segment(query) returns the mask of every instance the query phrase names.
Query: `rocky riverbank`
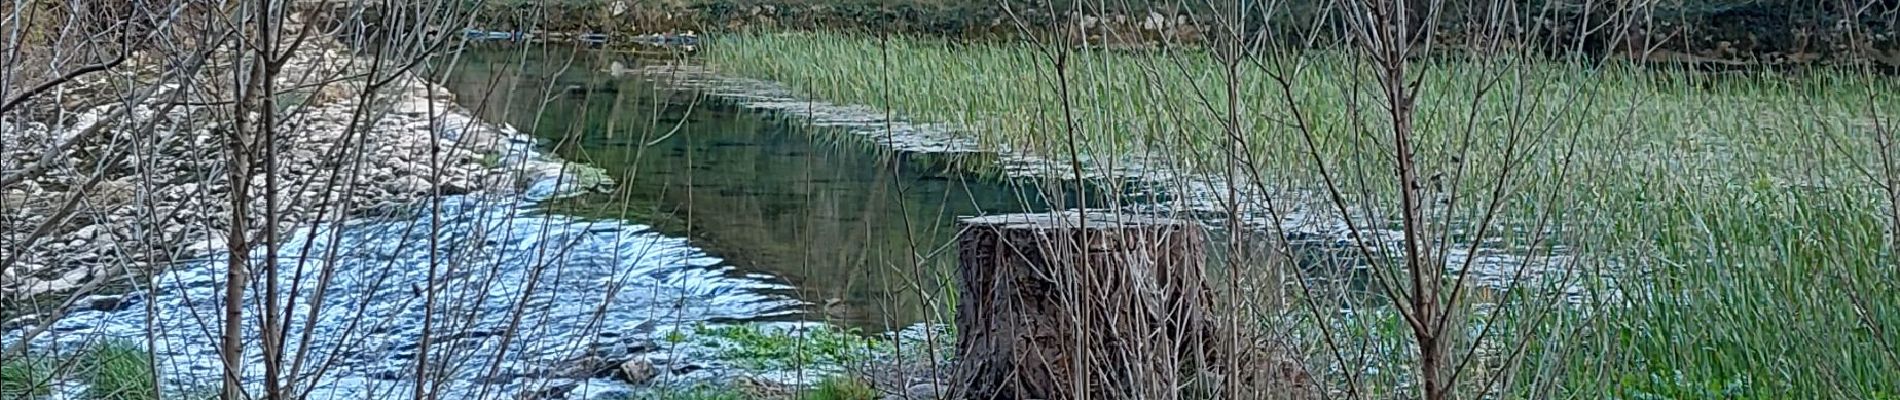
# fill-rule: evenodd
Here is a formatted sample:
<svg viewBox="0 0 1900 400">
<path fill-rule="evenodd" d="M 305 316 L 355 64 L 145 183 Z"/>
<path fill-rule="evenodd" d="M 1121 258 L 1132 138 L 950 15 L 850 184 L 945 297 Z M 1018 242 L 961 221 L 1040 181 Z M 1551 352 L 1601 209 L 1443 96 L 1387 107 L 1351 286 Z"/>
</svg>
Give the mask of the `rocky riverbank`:
<svg viewBox="0 0 1900 400">
<path fill-rule="evenodd" d="M 156 88 L 157 95 L 121 101 L 121 95 L 149 89 L 125 82 L 151 82 L 159 73 L 158 56 L 142 55 L 125 67 L 85 77 L 0 122 L 0 194 L 0 259 L 0 304 L 7 304 L 6 318 L 51 311 L 21 306 L 49 294 L 92 291 L 224 248 L 232 213 L 227 142 L 230 110 L 211 100 L 185 96 L 176 85 Z M 334 41 L 312 39 L 287 62 L 279 82 L 276 139 L 274 166 L 258 170 L 250 188 L 253 238 L 272 220 L 280 233 L 308 223 L 343 220 L 386 213 L 442 195 L 465 194 L 506 196 L 541 195 L 610 183 L 602 174 L 539 155 L 531 138 L 508 127 L 482 122 L 456 104 L 446 90 L 416 76 L 402 76 L 371 89 L 359 75 L 371 64 Z M 546 187 L 549 181 L 568 182 L 560 188 Z"/>
</svg>

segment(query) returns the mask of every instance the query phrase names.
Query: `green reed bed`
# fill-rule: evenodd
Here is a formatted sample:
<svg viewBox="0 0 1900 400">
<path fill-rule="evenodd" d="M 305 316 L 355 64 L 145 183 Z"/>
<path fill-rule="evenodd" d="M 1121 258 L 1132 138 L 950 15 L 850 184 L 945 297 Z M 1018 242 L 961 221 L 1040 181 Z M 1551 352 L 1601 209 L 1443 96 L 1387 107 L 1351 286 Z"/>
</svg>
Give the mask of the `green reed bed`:
<svg viewBox="0 0 1900 400">
<path fill-rule="evenodd" d="M 1422 142 L 1449 142 L 1473 128 L 1473 149 L 1497 148 L 1505 128 L 1518 128 L 1543 155 L 1553 155 L 1573 139 L 1585 162 L 1615 162 L 1630 171 L 1670 166 L 1663 157 L 1751 155 L 1780 163 L 1720 166 L 1738 172 L 1788 166 L 1794 153 L 1783 136 L 1799 130 L 1840 134 L 1872 108 L 1891 108 L 1896 97 L 1892 81 L 1864 82 L 1858 76 L 1828 74 L 1795 82 L 1763 77 L 1698 75 L 1677 71 L 1639 71 L 1625 65 L 1593 69 L 1579 66 L 1502 60 L 1482 62 L 1435 62 L 1418 65 L 1423 81 L 1418 122 Z M 880 106 L 906 118 L 967 123 L 987 142 L 1025 145 L 1052 156 L 1065 155 L 1068 136 L 1052 58 L 1034 45 L 961 45 L 935 40 L 898 37 L 885 40 L 828 34 L 775 34 L 723 37 L 704 54 L 726 73 L 783 82 L 804 93 L 833 102 Z M 1130 54 L 1074 52 L 1067 73 L 1077 141 L 1085 144 L 1084 155 L 1122 155 L 1162 147 L 1185 156 L 1180 161 L 1202 169 L 1220 169 L 1223 151 L 1233 143 L 1223 133 L 1228 111 L 1224 69 L 1207 54 L 1195 52 Z M 1301 120 L 1312 133 L 1323 159 L 1345 161 L 1377 155 L 1360 145 L 1384 126 L 1379 93 L 1366 65 L 1345 55 L 1318 52 L 1304 55 L 1266 56 L 1240 66 L 1238 121 L 1252 152 L 1268 162 L 1269 171 L 1309 177 L 1316 163 L 1298 156 L 1308 149 L 1298 134 Z M 1455 149 L 1424 148 L 1429 160 Z M 1502 154 L 1476 152 L 1494 157 L 1465 160 L 1469 163 L 1495 162 Z M 1273 75 L 1287 80 L 1286 92 Z M 1473 102 L 1481 87 L 1488 95 Z"/>
<path fill-rule="evenodd" d="M 1592 66 L 1500 58 L 1420 61 L 1410 72 L 1421 81 L 1416 120 L 1421 175 L 1442 177 L 1432 189 L 1459 192 L 1462 202 L 1433 209 L 1435 217 L 1470 224 L 1492 207 L 1491 190 L 1504 188 L 1496 222 L 1523 230 L 1494 229 L 1486 235 L 1512 244 L 1561 244 L 1589 292 L 1580 306 L 1524 296 L 1486 316 L 1513 340 L 1526 339 L 1523 361 L 1471 376 L 1508 378 L 1500 385 L 1523 397 L 1566 395 L 1595 398 L 1893 398 L 1900 375 L 1893 346 L 1900 341 L 1900 305 L 1889 201 L 1880 188 L 1897 173 L 1883 171 L 1877 129 L 1900 111 L 1900 87 L 1893 79 L 1851 71 L 1708 73 L 1617 64 Z M 1083 157 L 1154 155 L 1191 170 L 1221 174 L 1236 153 L 1261 175 L 1257 182 L 1278 189 L 1320 189 L 1324 170 L 1350 203 L 1395 214 L 1389 123 L 1371 65 L 1343 52 L 1317 51 L 1264 55 L 1237 66 L 1237 81 L 1205 53 L 1072 53 L 1064 70 L 1069 96 L 1065 102 L 1052 56 L 1034 44 L 970 45 L 901 37 L 884 39 L 828 34 L 769 34 L 720 37 L 703 54 L 722 73 L 781 82 L 801 93 L 834 103 L 873 105 L 907 119 L 963 123 L 986 144 L 1007 144 L 1058 159 L 1068 156 L 1072 142 Z"/>
</svg>

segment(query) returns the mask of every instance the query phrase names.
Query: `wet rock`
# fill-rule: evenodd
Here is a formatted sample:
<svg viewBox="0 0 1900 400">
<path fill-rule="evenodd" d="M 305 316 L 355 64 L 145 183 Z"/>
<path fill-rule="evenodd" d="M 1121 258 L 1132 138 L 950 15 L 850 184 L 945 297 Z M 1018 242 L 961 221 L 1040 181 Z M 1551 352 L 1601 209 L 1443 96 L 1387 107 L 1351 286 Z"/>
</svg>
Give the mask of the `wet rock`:
<svg viewBox="0 0 1900 400">
<path fill-rule="evenodd" d="M 674 365 L 670 372 L 675 375 L 684 375 L 699 371 L 706 369 L 705 367 L 698 364 L 686 363 L 688 364 L 680 364 Z"/>
<path fill-rule="evenodd" d="M 629 354 L 640 354 L 653 352 L 660 348 L 657 343 L 649 340 L 637 339 L 631 339 L 624 342 L 626 350 Z"/>
<path fill-rule="evenodd" d="M 382 371 L 379 371 L 368 374 L 368 377 L 373 379 L 388 380 L 400 380 L 405 379 L 406 374 L 405 371 L 386 370 Z"/>
<path fill-rule="evenodd" d="M 645 385 L 653 381 L 658 374 L 657 370 L 651 362 L 643 358 L 636 357 L 627 360 L 621 363 L 615 372 L 614 377 L 634 385 Z"/>
<path fill-rule="evenodd" d="M 124 310 L 137 304 L 142 295 L 139 293 L 136 292 L 123 295 L 100 295 L 90 296 L 80 301 L 83 310 L 89 311 L 106 312 L 114 312 Z"/>
<path fill-rule="evenodd" d="M 600 342 L 595 343 L 592 347 L 593 354 L 600 354 L 612 358 L 619 358 L 631 356 L 637 356 L 654 351 L 659 347 L 651 341 L 635 338 L 620 338 L 611 332 L 604 332 L 599 335 Z"/>
<path fill-rule="evenodd" d="M 609 376 L 616 373 L 615 364 L 607 359 L 594 355 L 585 355 L 567 361 L 549 373 L 549 378 L 574 379 L 584 379 L 598 377 Z"/>
</svg>

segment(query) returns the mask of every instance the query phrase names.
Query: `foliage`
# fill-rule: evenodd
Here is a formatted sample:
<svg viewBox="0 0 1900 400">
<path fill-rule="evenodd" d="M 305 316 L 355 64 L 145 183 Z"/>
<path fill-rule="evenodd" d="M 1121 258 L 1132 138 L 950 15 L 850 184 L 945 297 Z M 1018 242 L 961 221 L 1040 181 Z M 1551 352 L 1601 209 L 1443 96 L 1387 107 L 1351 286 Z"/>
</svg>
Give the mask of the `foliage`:
<svg viewBox="0 0 1900 400">
<path fill-rule="evenodd" d="M 1496 326 L 1510 349 L 1525 341 L 1523 368 L 1498 365 L 1478 374 L 1510 382 L 1506 389 L 1531 399 L 1562 393 L 1583 397 L 1788 396 L 1792 398 L 1853 398 L 1879 392 L 1900 379 L 1891 327 L 1900 324 L 1900 294 L 1886 198 L 1877 141 L 1881 116 L 1900 112 L 1900 81 L 1850 70 L 1817 68 L 1795 72 L 1712 73 L 1615 63 L 1584 65 L 1501 55 L 1481 60 L 1421 59 L 1409 73 L 1420 85 L 1416 122 L 1419 164 L 1434 172 L 1484 177 L 1444 183 L 1440 192 L 1495 194 L 1499 219 L 1494 240 L 1519 244 L 1501 250 L 1526 255 L 1561 248 L 1552 281 L 1529 281 L 1529 287 L 1566 282 L 1578 287 L 1564 296 L 1518 295 L 1517 305 L 1475 315 L 1481 326 Z M 1070 143 L 1091 160 L 1158 151 L 1189 171 L 1219 172 L 1230 155 L 1241 154 L 1261 176 L 1252 183 L 1300 194 L 1337 184 L 1353 208 L 1397 204 L 1393 185 L 1363 183 L 1390 171 L 1392 149 L 1376 135 L 1391 133 L 1376 80 L 1365 60 L 1341 52 L 1303 51 L 1263 54 L 1241 65 L 1229 98 L 1229 77 L 1212 55 L 1190 51 L 1142 53 L 1074 52 L 1066 74 L 1069 97 L 1064 98 L 1049 54 L 1028 44 L 971 44 L 910 37 L 872 38 L 831 34 L 723 36 L 703 54 L 727 73 L 783 82 L 797 91 L 829 102 L 877 106 L 905 119 L 960 123 L 982 142 L 1063 160 Z M 1337 338 L 1398 337 L 1382 346 L 1404 347 L 1397 313 L 1367 312 L 1362 304 Z M 1443 211 L 1456 227 L 1477 223 L 1456 217 L 1484 213 L 1469 200 Z M 1064 105 L 1075 107 L 1074 122 L 1061 118 Z M 1225 118 L 1230 104 L 1241 110 L 1235 122 Z M 1405 354 L 1393 352 L 1388 362 L 1404 362 Z M 1325 211 L 1330 204 L 1295 204 Z M 1406 382 L 1380 380 L 1398 389 Z"/>
<path fill-rule="evenodd" d="M 23 399 L 36 398 L 50 393 L 50 386 L 53 373 L 52 366 L 42 358 L 30 356 L 10 359 L 0 364 L 0 400 Z"/>
<path fill-rule="evenodd" d="M 86 396 L 93 400 L 157 400 L 159 392 L 151 354 L 137 343 L 128 341 L 109 341 L 97 344 L 83 355 L 84 365 L 82 380 L 87 386 Z"/>
</svg>

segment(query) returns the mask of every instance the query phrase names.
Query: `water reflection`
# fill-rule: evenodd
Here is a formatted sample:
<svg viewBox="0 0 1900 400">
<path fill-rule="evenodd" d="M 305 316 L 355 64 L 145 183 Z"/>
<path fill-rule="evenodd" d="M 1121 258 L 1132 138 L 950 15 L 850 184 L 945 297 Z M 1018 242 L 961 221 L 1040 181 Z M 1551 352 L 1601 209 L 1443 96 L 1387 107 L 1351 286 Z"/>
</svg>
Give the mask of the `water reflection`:
<svg viewBox="0 0 1900 400">
<path fill-rule="evenodd" d="M 488 120 L 507 121 L 553 143 L 561 156 L 608 169 L 620 181 L 617 192 L 581 197 L 557 204 L 564 213 L 647 222 L 668 233 L 688 236 L 694 244 L 744 270 L 782 278 L 794 287 L 795 294 L 813 304 L 810 317 L 874 330 L 901 327 L 923 320 L 933 309 L 926 297 L 943 289 L 954 262 L 952 222 L 956 216 L 1041 210 L 1074 197 L 1058 189 L 1037 187 L 1028 182 L 979 179 L 953 172 L 958 164 L 982 160 L 884 152 L 850 137 L 752 112 L 684 90 L 660 88 L 646 81 L 609 73 L 636 61 L 598 52 L 516 47 L 465 52 L 466 66 L 446 80 L 463 103 L 482 111 Z"/>
</svg>

